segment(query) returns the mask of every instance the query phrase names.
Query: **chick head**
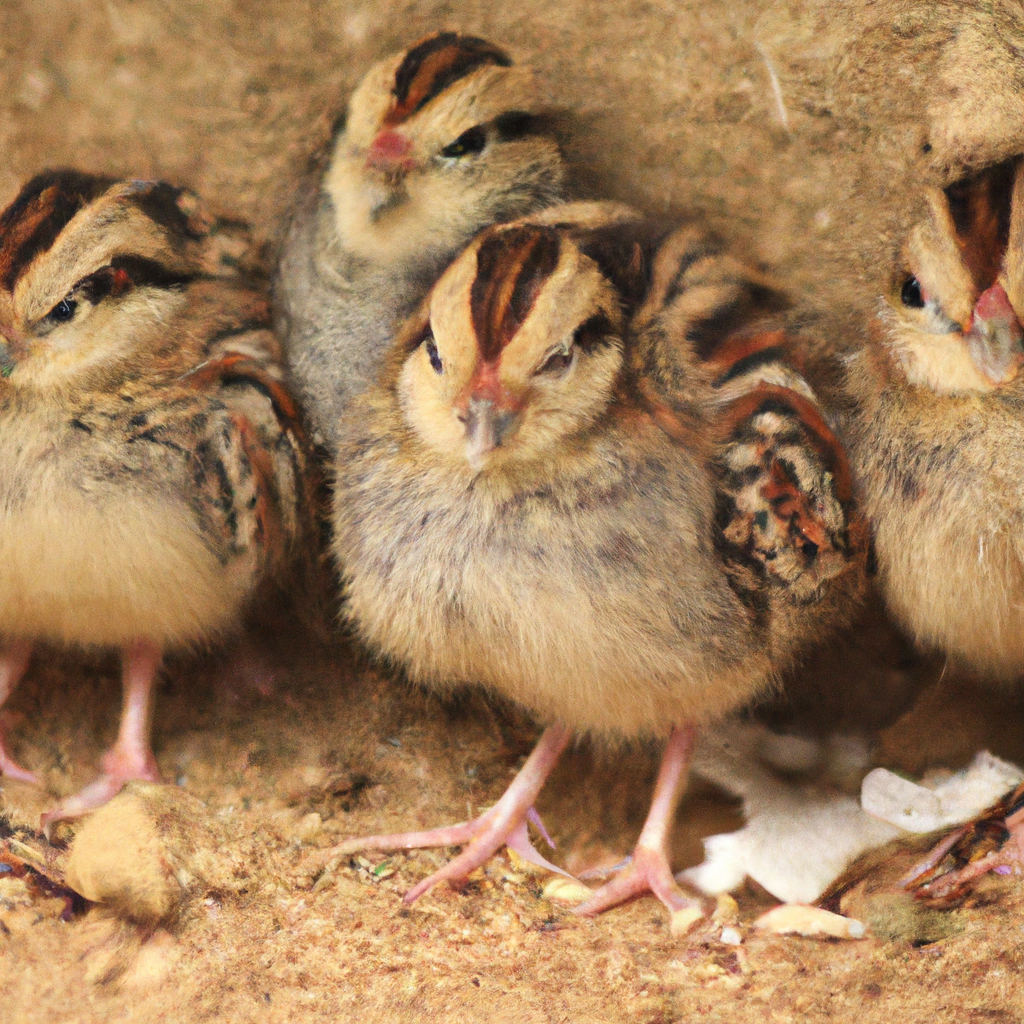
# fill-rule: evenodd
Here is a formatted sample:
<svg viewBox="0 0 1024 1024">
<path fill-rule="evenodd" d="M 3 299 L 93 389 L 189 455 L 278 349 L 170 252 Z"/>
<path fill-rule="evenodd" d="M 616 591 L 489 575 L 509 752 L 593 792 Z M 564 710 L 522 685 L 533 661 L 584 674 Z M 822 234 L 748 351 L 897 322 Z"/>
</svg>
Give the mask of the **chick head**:
<svg viewBox="0 0 1024 1024">
<path fill-rule="evenodd" d="M 493 44 L 478 38 L 447 32 L 433 35 L 372 68 L 351 96 L 346 123 L 337 139 L 324 185 L 333 202 L 338 233 L 349 249 L 371 260 L 397 263 L 446 257 L 483 226 L 518 216 L 558 198 L 563 178 L 562 156 L 537 105 L 532 76 Z"/>
<path fill-rule="evenodd" d="M 474 473 L 490 472 L 544 458 L 566 444 L 609 409 L 623 364 L 623 315 L 619 293 L 581 243 L 555 226 L 520 223 L 488 229 L 456 260 L 433 289 L 420 313 L 408 323 L 400 343 L 408 353 L 398 379 L 399 394 L 405 418 L 426 446 Z"/>
<path fill-rule="evenodd" d="M 887 328 L 886 339 L 909 381 L 944 396 L 990 392 L 1014 380 L 1024 362 L 1024 328 L 1020 322 L 1024 307 L 1024 162 L 1011 160 L 946 188 L 926 191 L 928 214 L 911 232 L 892 283 L 882 319 Z"/>
<path fill-rule="evenodd" d="M 82 378 L 104 366 L 130 358 L 140 345 L 156 342 L 165 319 L 184 302 L 184 286 L 204 271 L 204 244 L 210 223 L 190 193 L 161 182 L 114 180 L 67 170 L 47 171 L 30 180 L 0 218 L 0 361 L 3 375 L 15 384 L 55 386 Z"/>
</svg>

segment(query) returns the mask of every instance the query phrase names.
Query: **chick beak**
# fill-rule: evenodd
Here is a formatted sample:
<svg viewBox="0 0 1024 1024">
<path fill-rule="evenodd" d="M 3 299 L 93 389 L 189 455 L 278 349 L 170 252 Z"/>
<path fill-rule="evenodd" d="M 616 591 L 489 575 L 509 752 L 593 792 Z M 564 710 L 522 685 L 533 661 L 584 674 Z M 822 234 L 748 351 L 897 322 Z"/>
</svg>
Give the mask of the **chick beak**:
<svg viewBox="0 0 1024 1024">
<path fill-rule="evenodd" d="M 411 155 L 412 143 L 407 137 L 391 129 L 383 129 L 376 136 L 367 151 L 366 166 L 374 183 L 375 194 L 370 215 L 375 219 L 391 208 L 401 203 L 405 197 L 404 181 L 407 174 L 415 165 Z"/>
<path fill-rule="evenodd" d="M 459 418 L 465 423 L 466 435 L 466 458 L 474 472 L 479 472 L 485 465 L 488 455 L 508 437 L 516 424 L 517 416 L 514 411 L 497 409 L 492 399 L 472 397 L 469 401 L 466 413 Z"/>
<path fill-rule="evenodd" d="M 17 358 L 25 355 L 25 336 L 15 328 L 0 323 L 0 374 L 7 377 Z"/>
<path fill-rule="evenodd" d="M 1015 378 L 1024 362 L 1024 330 L 1009 300 L 1007 293 L 1001 284 L 996 283 L 978 298 L 966 338 L 968 349 L 979 371 L 994 385 L 1003 384 Z"/>
</svg>

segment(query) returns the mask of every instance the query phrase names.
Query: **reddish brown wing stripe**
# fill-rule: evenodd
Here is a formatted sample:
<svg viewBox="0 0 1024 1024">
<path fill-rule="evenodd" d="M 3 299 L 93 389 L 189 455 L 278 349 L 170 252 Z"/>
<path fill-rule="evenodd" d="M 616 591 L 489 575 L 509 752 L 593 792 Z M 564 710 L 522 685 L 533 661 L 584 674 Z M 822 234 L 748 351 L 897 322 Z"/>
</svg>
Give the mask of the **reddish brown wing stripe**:
<svg viewBox="0 0 1024 1024">
<path fill-rule="evenodd" d="M 185 379 L 190 383 L 200 388 L 208 387 L 213 384 L 249 383 L 265 394 L 271 402 L 276 416 L 282 427 L 293 435 L 300 446 L 305 447 L 306 441 L 299 410 L 286 386 L 271 376 L 253 358 L 241 353 L 229 353 L 220 359 L 206 363 L 189 373 Z"/>
<path fill-rule="evenodd" d="M 279 561 L 285 553 L 284 532 L 277 510 L 278 506 L 274 471 L 270 456 L 263 446 L 254 427 L 246 417 L 237 413 L 232 413 L 228 416 L 238 432 L 241 445 L 252 470 L 256 483 L 256 506 L 254 510 L 257 524 L 257 543 L 272 561 Z"/>
<path fill-rule="evenodd" d="M 713 386 L 718 387 L 754 369 L 774 362 L 782 364 L 798 372 L 802 372 L 802 361 L 789 345 L 784 331 L 779 330 L 749 335 L 730 335 L 703 360 L 714 373 Z"/>
<path fill-rule="evenodd" d="M 395 103 L 383 122 L 385 127 L 393 127 L 403 122 L 454 83 L 479 67 L 489 64 L 505 67 L 511 66 L 512 61 L 502 50 L 480 38 L 449 33 L 443 33 L 427 38 L 410 49 L 396 73 L 394 89 Z"/>
<path fill-rule="evenodd" d="M 852 474 L 846 452 L 824 420 L 818 408 L 806 397 L 790 389 L 761 382 L 754 389 L 738 398 L 723 409 L 716 423 L 716 432 L 720 441 L 724 442 L 733 438 L 751 418 L 761 412 L 775 411 L 797 418 L 809 442 L 832 474 L 836 497 L 845 505 L 852 502 L 854 494 Z"/>
<path fill-rule="evenodd" d="M 471 317 L 479 349 L 485 362 L 496 360 L 529 314 L 545 282 L 557 267 L 561 246 L 559 235 L 555 230 L 534 226 L 522 226 L 494 231 L 485 238 L 477 252 L 477 272 L 471 290 Z"/>
</svg>

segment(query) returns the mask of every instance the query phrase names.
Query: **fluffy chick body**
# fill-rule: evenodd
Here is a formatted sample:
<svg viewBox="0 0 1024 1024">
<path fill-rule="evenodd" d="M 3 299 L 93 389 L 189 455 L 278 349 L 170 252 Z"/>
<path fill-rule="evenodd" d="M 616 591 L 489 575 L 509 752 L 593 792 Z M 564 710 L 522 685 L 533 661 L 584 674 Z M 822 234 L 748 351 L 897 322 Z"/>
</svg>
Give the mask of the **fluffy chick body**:
<svg viewBox="0 0 1024 1024">
<path fill-rule="evenodd" d="M 537 101 L 529 71 L 513 65 L 506 53 L 481 39 L 441 32 L 377 64 L 362 80 L 350 100 L 346 122 L 334 142 L 330 162 L 321 179 L 304 184 L 286 233 L 275 289 L 279 323 L 296 387 L 319 437 L 333 448 L 338 425 L 353 398 L 375 382 L 397 325 L 410 314 L 447 263 L 479 229 L 554 202 L 560 195 L 563 173 L 560 151 L 536 118 Z"/>
<path fill-rule="evenodd" d="M 400 335 L 381 384 L 358 401 L 338 451 L 335 487 L 335 553 L 346 585 L 345 613 L 372 648 L 429 686 L 481 682 L 553 722 L 501 801 L 474 822 L 435 831 L 349 841 L 338 852 L 478 842 L 405 896 L 410 901 L 441 879 L 459 880 L 505 842 L 536 863 L 548 864 L 527 843 L 525 814 L 571 732 L 593 732 L 614 740 L 670 733 L 652 805 L 631 866 L 579 909 L 591 914 L 650 889 L 675 913 L 700 916 L 672 880 L 666 843 L 697 725 L 725 713 L 771 683 L 776 672 L 848 614 L 863 586 L 863 549 L 845 459 L 817 410 L 807 384 L 781 358 L 782 336 L 772 332 L 722 340 L 711 325 L 733 321 L 760 286 L 735 274 L 738 268 L 682 231 L 663 241 L 622 207 L 580 203 L 484 232 L 450 268 Z"/>
<path fill-rule="evenodd" d="M 643 412 L 611 407 L 561 451 L 539 462 L 496 477 L 463 470 L 422 446 L 396 406 L 394 391 L 377 394 L 361 406 L 364 435 L 342 447 L 337 479 L 336 552 L 347 579 L 347 610 L 369 643 L 406 668 L 413 679 L 437 686 L 481 681 L 545 718 L 619 737 L 663 733 L 681 718 L 699 721 L 719 715 L 764 684 L 771 661 L 750 627 L 750 613 L 726 582 L 713 542 L 714 498 L 710 479 L 698 456 L 675 443 Z"/>
<path fill-rule="evenodd" d="M 6 470 L 0 483 L 0 628 L 7 653 L 0 674 L 0 699 L 6 697 L 26 663 L 31 643 L 48 641 L 88 648 L 118 646 L 125 651 L 127 739 L 118 750 L 117 780 L 156 772 L 148 749 L 149 703 L 154 672 L 164 651 L 206 645 L 234 628 L 264 581 L 296 559 L 305 531 L 305 451 L 295 409 L 281 383 L 283 361 L 265 297 L 239 282 L 211 276 L 211 224 L 188 193 L 157 182 L 116 182 L 68 170 L 37 175 L 0 218 L 0 331 L 5 341 L 0 382 L 0 457 Z"/>
<path fill-rule="evenodd" d="M 270 401 L 242 386 L 196 386 L 186 374 L 215 357 L 207 343 L 211 335 L 239 328 L 246 313 L 266 317 L 266 303 L 256 294 L 219 282 L 202 284 L 164 304 L 140 298 L 150 322 L 130 311 L 138 349 L 126 351 L 124 360 L 92 376 L 86 388 L 64 387 L 17 372 L 0 385 L 0 457 L 5 467 L 0 508 L 0 555 L 6 568 L 0 579 L 0 611 L 5 635 L 91 646 L 124 645 L 144 635 L 163 647 L 186 647 L 208 641 L 234 625 L 268 559 L 253 500 L 258 492 L 235 417 L 243 414 L 257 434 L 278 429 Z M 274 466 L 289 493 L 282 496 L 288 533 L 295 535 L 296 515 L 294 467 Z M 264 346 L 272 340 L 253 330 L 243 344 Z M 228 502 L 220 488 L 230 486 Z"/>
<path fill-rule="evenodd" d="M 874 533 L 880 580 L 889 606 L 918 642 L 992 678 L 1013 679 L 1024 670 L 1024 406 L 1024 381 L 1018 372 L 1024 358 L 1020 318 L 1024 312 L 1024 179 L 1019 165 L 994 169 L 964 184 L 929 195 L 930 214 L 911 236 L 887 303 L 873 329 L 871 344 L 849 364 L 848 387 L 858 403 L 848 440 Z"/>
</svg>

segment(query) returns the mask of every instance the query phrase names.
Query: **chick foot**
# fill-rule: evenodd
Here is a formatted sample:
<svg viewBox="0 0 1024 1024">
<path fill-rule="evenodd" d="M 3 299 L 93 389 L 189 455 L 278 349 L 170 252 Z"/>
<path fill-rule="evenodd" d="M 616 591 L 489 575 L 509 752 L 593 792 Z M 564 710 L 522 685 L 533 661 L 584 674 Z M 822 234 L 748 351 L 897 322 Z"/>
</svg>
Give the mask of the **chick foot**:
<svg viewBox="0 0 1024 1024">
<path fill-rule="evenodd" d="M 1024 874 L 1024 783 L 966 825 L 947 836 L 928 855 L 900 880 L 900 884 L 921 900 L 941 905 L 952 905 L 968 893 L 973 882 L 991 870 L 1001 874 Z"/>
<path fill-rule="evenodd" d="M 404 895 L 403 902 L 409 904 L 442 880 L 456 887 L 474 870 L 482 865 L 502 846 L 508 847 L 529 862 L 564 875 L 569 874 L 548 861 L 530 844 L 526 824 L 535 800 L 571 735 L 569 730 L 559 724 L 547 728 L 522 768 L 496 804 L 472 821 L 434 830 L 375 836 L 349 840 L 329 851 L 331 858 L 361 851 L 389 851 L 470 844 L 468 848 L 442 868 L 417 884 Z"/>
<path fill-rule="evenodd" d="M 668 839 L 677 806 L 684 788 L 695 737 L 695 730 L 691 725 L 674 729 L 662 760 L 649 813 L 629 864 L 621 873 L 601 887 L 594 895 L 574 909 L 574 913 L 590 916 L 649 892 L 653 893 L 672 914 L 685 910 L 700 913 L 700 902 L 685 895 L 674 879 L 669 860 Z"/>
<path fill-rule="evenodd" d="M 30 642 L 20 641 L 8 647 L 0 655 L 0 708 L 4 704 L 27 670 L 31 658 L 32 646 Z M 38 779 L 33 773 L 23 768 L 14 761 L 7 752 L 3 730 L 0 727 L 0 776 L 16 779 L 38 785 Z"/>
<path fill-rule="evenodd" d="M 125 652 L 123 670 L 124 703 L 118 737 L 113 747 L 104 754 L 101 760 L 102 773 L 78 793 L 66 799 L 55 809 L 41 815 L 41 823 L 47 831 L 53 822 L 78 816 L 103 805 L 119 792 L 126 782 L 136 779 L 160 783 L 161 777 L 150 744 L 153 687 L 161 659 L 161 651 L 153 645 L 140 641 Z"/>
</svg>

